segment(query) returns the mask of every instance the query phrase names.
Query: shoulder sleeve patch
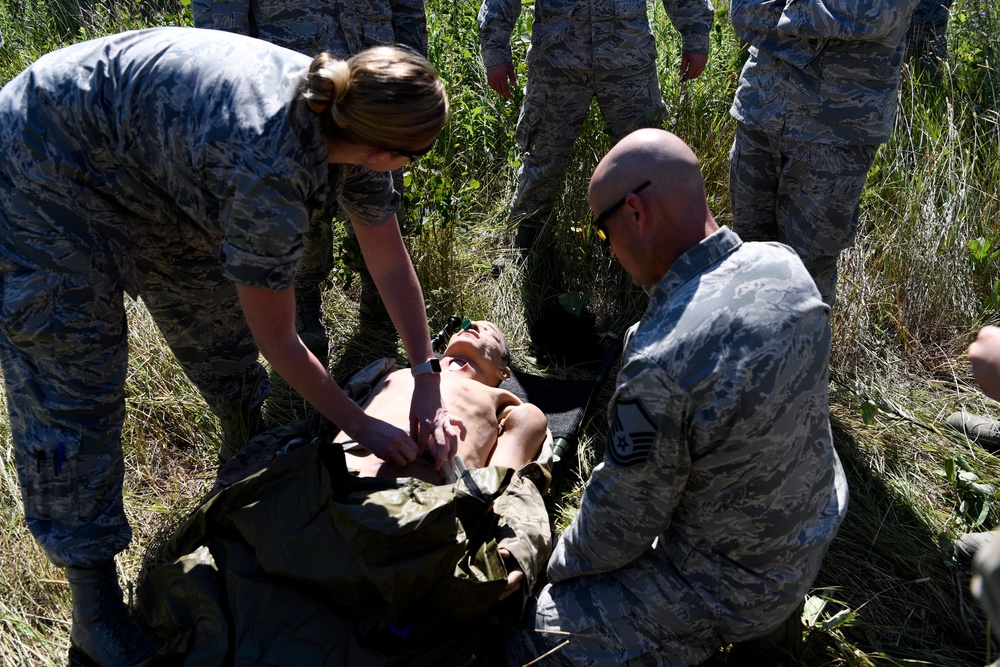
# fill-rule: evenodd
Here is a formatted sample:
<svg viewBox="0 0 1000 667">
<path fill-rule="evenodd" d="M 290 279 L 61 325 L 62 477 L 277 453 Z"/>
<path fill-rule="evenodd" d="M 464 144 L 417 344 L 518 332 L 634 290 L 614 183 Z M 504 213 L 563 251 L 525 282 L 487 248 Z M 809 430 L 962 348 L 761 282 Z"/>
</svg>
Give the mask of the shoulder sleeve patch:
<svg viewBox="0 0 1000 667">
<path fill-rule="evenodd" d="M 640 399 L 620 400 L 616 405 L 615 416 L 607 442 L 607 454 L 616 465 L 624 467 L 631 467 L 645 462 L 649 457 L 657 432 L 656 421 L 650 416 Z"/>
</svg>

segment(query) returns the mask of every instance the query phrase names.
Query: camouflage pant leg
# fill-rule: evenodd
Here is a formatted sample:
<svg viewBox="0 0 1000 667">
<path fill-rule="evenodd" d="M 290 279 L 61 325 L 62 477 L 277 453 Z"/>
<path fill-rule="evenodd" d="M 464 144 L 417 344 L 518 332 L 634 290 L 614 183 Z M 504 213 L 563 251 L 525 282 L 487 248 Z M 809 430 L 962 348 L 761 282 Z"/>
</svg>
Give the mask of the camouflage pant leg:
<svg viewBox="0 0 1000 667">
<path fill-rule="evenodd" d="M 924 66 L 934 72 L 947 57 L 947 28 L 952 0 L 920 0 L 914 10 L 907 36 L 907 56 L 916 59 Z"/>
<path fill-rule="evenodd" d="M 573 146 L 580 132 L 594 94 L 592 74 L 586 71 L 562 69 L 535 65 L 529 69 L 525 95 L 516 130 L 516 139 L 524 153 L 517 177 L 518 182 L 512 204 L 511 220 L 518 221 L 527 218 L 544 218 L 550 213 L 562 182 Z"/>
<path fill-rule="evenodd" d="M 840 253 L 852 245 L 857 231 L 860 198 L 878 145 L 838 145 L 786 140 L 739 124 L 730 158 L 730 196 L 734 219 L 733 229 L 746 241 L 777 241 L 787 244 L 796 251 L 813 278 L 825 302 L 832 306 L 836 299 L 837 263 Z"/>
<path fill-rule="evenodd" d="M 132 535 L 123 510 L 122 488 L 124 472 L 120 437 L 125 414 L 124 387 L 127 369 L 127 327 L 121 287 L 100 273 L 59 273 L 22 267 L 0 260 L 0 353 L 16 464 L 27 525 L 51 561 L 58 566 L 89 566 L 114 556 L 128 545 Z"/>
<path fill-rule="evenodd" d="M 532 628 L 506 632 L 504 649 L 506 665 L 522 665 L 549 651 L 555 651 L 540 664 L 580 667 L 601 667 L 607 665 L 638 667 L 664 667 L 685 666 L 700 663 L 722 644 L 709 621 L 711 613 L 697 595 L 684 583 L 677 591 L 669 590 L 669 583 L 653 576 L 649 580 L 649 594 L 640 598 L 610 574 L 585 576 L 545 586 L 540 592 L 533 608 L 529 609 L 528 622 L 533 624 Z"/>
<path fill-rule="evenodd" d="M 318 288 L 329 278 L 334 266 L 332 223 L 336 207 L 315 211 L 310 220 L 309 228 L 305 236 L 305 242 L 304 253 L 295 280 L 295 290 L 303 292 Z"/>
<path fill-rule="evenodd" d="M 256 409 L 265 400 L 270 388 L 266 372 L 258 361 L 259 353 L 241 309 L 235 287 L 223 274 L 218 258 L 210 253 L 201 253 L 190 250 L 182 256 L 178 253 L 160 260 L 141 290 L 141 297 L 185 373 L 197 387 L 211 410 L 222 420 L 233 420 L 238 423 Z"/>
<path fill-rule="evenodd" d="M 657 71 L 654 63 L 650 63 L 646 68 L 600 72 L 595 75 L 595 92 L 605 124 L 605 129 L 615 144 L 634 130 L 651 127 L 662 127 L 666 114 L 666 106 L 662 98 Z"/>
</svg>

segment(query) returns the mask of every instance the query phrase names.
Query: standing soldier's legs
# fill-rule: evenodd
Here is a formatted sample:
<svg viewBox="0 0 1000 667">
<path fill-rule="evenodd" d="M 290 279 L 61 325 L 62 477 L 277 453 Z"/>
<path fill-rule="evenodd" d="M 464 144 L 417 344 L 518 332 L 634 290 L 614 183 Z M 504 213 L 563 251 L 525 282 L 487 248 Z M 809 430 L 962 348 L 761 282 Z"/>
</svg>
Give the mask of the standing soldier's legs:
<svg viewBox="0 0 1000 667">
<path fill-rule="evenodd" d="M 919 0 L 912 15 L 910 27 L 906 37 L 907 57 L 915 61 L 935 78 L 943 61 L 947 60 L 947 30 L 952 0 Z"/>
<path fill-rule="evenodd" d="M 579 135 L 593 96 L 592 76 L 588 71 L 532 66 L 529 71 L 525 97 L 516 129 L 516 140 L 524 152 L 517 176 L 518 181 L 510 215 L 511 221 L 518 226 L 516 245 L 524 250 L 531 247 L 545 226 L 562 183 L 574 142 Z"/>
<path fill-rule="evenodd" d="M 730 194 L 734 219 L 733 228 L 744 241 L 779 241 L 795 249 L 816 283 L 824 302 L 832 306 L 836 299 L 837 263 L 840 253 L 852 245 L 857 230 L 860 197 L 878 145 L 836 145 L 789 141 L 740 125 L 730 158 Z"/>
<path fill-rule="evenodd" d="M 186 374 L 198 388 L 212 412 L 219 417 L 223 430 L 219 455 L 223 462 L 265 428 L 261 408 L 270 388 L 266 373 L 258 360 L 259 354 L 242 312 L 234 285 L 223 274 L 217 258 L 210 253 L 202 254 L 192 250 L 182 257 L 176 254 L 159 262 L 141 290 L 142 299 Z"/>
<path fill-rule="evenodd" d="M 423 0 L 389 0 L 393 33 L 396 42 L 411 47 L 426 59 L 428 56 L 428 35 L 425 4 Z"/>
<path fill-rule="evenodd" d="M 595 92 L 605 123 L 605 128 L 615 144 L 632 131 L 643 128 L 662 128 L 666 115 L 666 107 L 663 100 L 654 62 L 646 67 L 595 73 Z"/>
<path fill-rule="evenodd" d="M 878 145 L 826 145 L 807 142 L 789 142 L 785 149 L 786 160 L 780 178 L 777 215 L 780 240 L 795 249 L 815 281 L 824 302 L 832 306 L 836 300 L 837 264 L 841 252 L 853 244 L 857 231 L 860 208 L 860 198 Z"/>
<path fill-rule="evenodd" d="M 335 207 L 315 211 L 310 220 L 309 228 L 305 236 L 304 252 L 295 281 L 296 305 L 296 329 L 303 342 L 312 353 L 325 364 L 327 360 L 328 350 L 328 339 L 322 315 L 322 290 L 334 267 L 332 224 Z"/>
<path fill-rule="evenodd" d="M 777 221 L 777 194 L 783 157 L 769 135 L 738 123 L 735 140 L 729 156 L 730 164 L 729 192 L 733 217 L 733 230 L 745 241 L 778 241 L 780 236 Z"/>
<path fill-rule="evenodd" d="M 134 664 L 158 649 L 130 617 L 122 599 L 113 557 L 128 545 L 132 535 L 123 510 L 122 486 L 125 473 L 120 438 L 125 413 L 124 386 L 127 369 L 127 328 L 122 291 L 114 281 L 99 273 L 63 273 L 30 269 L 2 259 L 0 266 L 0 351 L 16 463 L 27 525 L 52 562 L 66 569 L 73 600 L 70 660 L 89 659 L 102 665 Z"/>
</svg>

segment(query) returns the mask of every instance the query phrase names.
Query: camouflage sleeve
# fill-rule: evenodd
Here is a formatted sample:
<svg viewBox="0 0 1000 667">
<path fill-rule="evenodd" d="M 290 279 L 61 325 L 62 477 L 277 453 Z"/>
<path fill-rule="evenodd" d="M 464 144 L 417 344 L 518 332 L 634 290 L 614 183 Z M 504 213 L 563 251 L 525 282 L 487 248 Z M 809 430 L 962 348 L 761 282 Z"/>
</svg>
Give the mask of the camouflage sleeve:
<svg viewBox="0 0 1000 667">
<path fill-rule="evenodd" d="M 390 0 L 392 18 L 391 20 L 394 37 L 396 42 L 411 47 L 423 56 L 427 58 L 428 50 L 426 12 L 423 0 Z"/>
<path fill-rule="evenodd" d="M 777 30 L 780 35 L 808 39 L 835 39 L 849 41 L 875 39 L 891 36 L 900 26 L 908 23 L 917 0 L 789 0 L 777 25 Z"/>
<path fill-rule="evenodd" d="M 674 27 L 682 37 L 682 52 L 686 54 L 707 54 L 709 50 L 709 37 L 714 19 L 714 9 L 711 0 L 663 0 L 664 7 Z"/>
<path fill-rule="evenodd" d="M 512 63 L 511 38 L 514 26 L 520 14 L 521 8 L 521 0 L 483 0 L 478 16 L 479 32 L 482 45 L 484 66 L 489 67 L 499 64 Z"/>
<path fill-rule="evenodd" d="M 540 490 L 535 482 L 531 481 L 532 467 L 541 468 L 536 462 L 528 462 L 515 476 L 503 495 L 495 501 L 494 509 L 500 518 L 496 537 L 498 547 L 509 551 L 525 573 L 527 590 L 531 590 L 537 581 L 551 550 L 552 537 L 549 519 Z"/>
<path fill-rule="evenodd" d="M 401 197 L 394 189 L 390 173 L 374 172 L 364 167 L 342 165 L 342 183 L 339 187 L 338 202 L 350 221 L 354 224 L 369 226 L 376 226 L 388 220 L 399 208 Z"/>
<path fill-rule="evenodd" d="M 296 162 L 254 150 L 238 151 L 226 144 L 214 148 L 208 154 L 211 166 L 203 171 L 206 186 L 213 192 L 219 202 L 219 221 L 225 235 L 223 243 L 224 271 L 227 277 L 240 284 L 274 290 L 286 289 L 292 285 L 303 248 L 305 232 L 309 224 L 309 213 L 305 203 L 311 190 L 310 176 Z"/>
<path fill-rule="evenodd" d="M 250 31 L 249 19 L 250 11 L 250 0 L 191 0 L 191 8 L 195 27 L 222 30 L 239 34 L 249 35 Z"/>
<path fill-rule="evenodd" d="M 586 486 L 578 513 L 557 544 L 547 570 L 549 582 L 556 582 L 579 576 L 615 570 L 629 564 L 650 548 L 655 538 L 665 532 L 683 492 L 691 467 L 689 450 L 682 438 L 685 406 L 688 402 L 672 380 L 659 368 L 638 355 L 632 355 L 618 376 L 628 378 L 616 392 L 610 418 L 612 422 L 603 463 L 596 468 Z"/>
</svg>

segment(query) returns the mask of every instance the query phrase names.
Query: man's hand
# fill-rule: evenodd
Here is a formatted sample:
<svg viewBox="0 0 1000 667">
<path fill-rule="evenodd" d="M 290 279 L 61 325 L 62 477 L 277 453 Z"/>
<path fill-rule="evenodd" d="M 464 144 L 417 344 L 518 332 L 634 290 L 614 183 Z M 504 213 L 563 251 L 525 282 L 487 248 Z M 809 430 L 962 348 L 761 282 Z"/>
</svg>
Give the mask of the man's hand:
<svg viewBox="0 0 1000 667">
<path fill-rule="evenodd" d="M 451 416 L 442 404 L 440 394 L 440 378 L 430 374 L 415 377 L 414 388 L 410 408 L 410 435 L 417 444 L 417 455 L 419 456 L 429 449 L 434 460 L 436 471 L 446 461 L 454 457 L 459 439 L 464 439 L 467 431 L 463 421 L 457 417 Z"/>
<path fill-rule="evenodd" d="M 415 460 L 419 453 L 417 443 L 404 431 L 388 423 L 370 416 L 366 416 L 361 431 L 354 436 L 354 440 L 359 444 L 382 460 L 401 466 L 405 466 Z"/>
<path fill-rule="evenodd" d="M 489 87 L 504 97 L 513 100 L 512 88 L 517 88 L 517 82 L 516 73 L 512 63 L 504 63 L 491 66 L 487 68 L 487 82 Z"/>
<path fill-rule="evenodd" d="M 707 64 L 708 54 L 702 54 L 684 53 L 682 55 L 679 72 L 682 81 L 695 79 L 702 74 Z"/>
<path fill-rule="evenodd" d="M 993 326 L 986 326 L 979 331 L 976 341 L 970 345 L 969 354 L 975 379 L 985 394 L 995 400 L 1000 400 L 1000 328 Z"/>
<path fill-rule="evenodd" d="M 507 581 L 507 585 L 497 600 L 503 600 L 518 590 L 525 578 L 525 574 L 516 560 L 511 555 L 507 549 L 500 548 L 499 552 L 509 572 Z"/>
</svg>

